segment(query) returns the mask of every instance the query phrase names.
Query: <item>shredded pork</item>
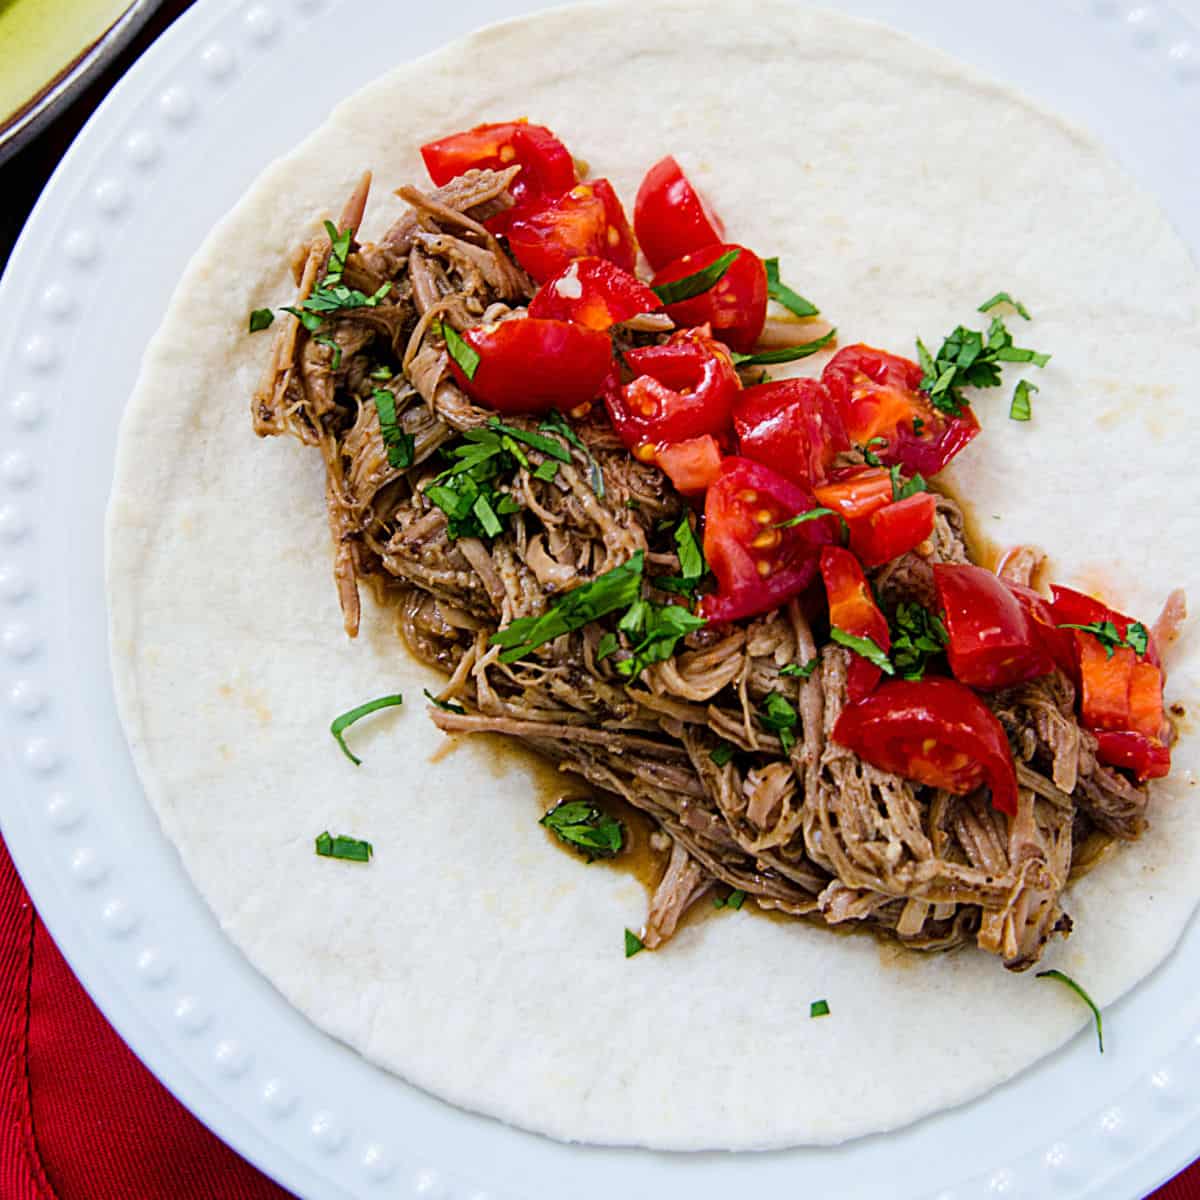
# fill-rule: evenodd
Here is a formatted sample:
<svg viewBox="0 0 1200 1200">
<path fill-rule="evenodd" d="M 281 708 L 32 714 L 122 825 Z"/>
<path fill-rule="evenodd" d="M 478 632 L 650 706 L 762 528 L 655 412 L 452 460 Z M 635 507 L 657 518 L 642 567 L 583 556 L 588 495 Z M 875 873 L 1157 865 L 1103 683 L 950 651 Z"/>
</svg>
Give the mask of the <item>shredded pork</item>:
<svg viewBox="0 0 1200 1200">
<path fill-rule="evenodd" d="M 319 449 L 324 461 L 335 580 L 348 634 L 358 632 L 361 581 L 372 580 L 392 603 L 411 652 L 449 676 L 443 696 L 460 710 L 434 709 L 431 718 L 447 733 L 494 733 L 517 739 L 599 792 L 620 796 L 654 820 L 671 849 L 642 937 L 651 949 L 670 938 L 687 908 L 719 884 L 744 892 L 763 908 L 831 926 L 867 928 L 917 948 L 941 950 L 973 942 L 1017 971 L 1036 963 L 1051 935 L 1071 929 L 1060 899 L 1068 882 L 1103 859 L 1114 840 L 1133 840 L 1145 829 L 1147 790 L 1097 762 L 1094 738 L 1076 721 L 1073 684 L 1059 673 L 990 697 L 1018 765 L 1019 809 L 1013 819 L 993 810 L 985 794 L 952 796 L 877 770 L 831 739 L 831 730 L 846 701 L 847 650 L 825 644 L 818 668 L 807 680 L 781 670 L 818 657 L 818 639 L 798 602 L 753 620 L 697 630 L 668 658 L 629 681 L 597 647 L 616 619 L 561 636 L 515 662 L 504 663 L 489 636 L 516 618 L 540 614 L 553 597 L 645 552 L 657 575 L 679 573 L 671 530 L 686 510 L 658 470 L 629 456 L 604 420 L 587 416 L 572 426 L 581 442 L 551 480 L 535 474 L 547 457 L 534 447 L 498 487 L 516 506 L 498 537 L 451 536 L 446 514 L 426 495 L 450 447 L 494 416 L 473 404 L 451 377 L 440 321 L 458 329 L 520 316 L 534 286 L 483 223 L 509 205 L 508 172 L 474 171 L 433 192 L 400 188 L 409 209 L 375 244 L 351 244 L 343 282 L 367 295 L 390 283 L 380 303 L 330 313 L 318 337 L 290 316 L 285 318 L 251 412 L 259 435 L 289 434 Z M 933 605 L 932 564 L 968 561 L 961 512 L 941 496 L 932 540 L 872 574 L 885 611 L 907 601 Z M 382 387 L 392 394 L 398 427 L 413 440 L 411 466 L 391 466 L 372 393 Z M 332 242 L 320 233 L 297 261 L 298 304 L 310 295 L 328 266 Z M 784 696 L 799 716 L 790 748 L 761 719 L 770 694 Z M 346 205 L 338 230 L 360 227 L 370 182 L 367 176 Z M 1005 573 L 1026 583 L 1039 558 L 1024 550 L 1006 560 Z M 1172 601 L 1158 634 L 1164 641 L 1179 622 L 1180 604 Z M 622 330 L 626 338 L 662 336 L 662 325 Z M 713 760 L 713 751 L 728 743 L 738 754 Z"/>
</svg>

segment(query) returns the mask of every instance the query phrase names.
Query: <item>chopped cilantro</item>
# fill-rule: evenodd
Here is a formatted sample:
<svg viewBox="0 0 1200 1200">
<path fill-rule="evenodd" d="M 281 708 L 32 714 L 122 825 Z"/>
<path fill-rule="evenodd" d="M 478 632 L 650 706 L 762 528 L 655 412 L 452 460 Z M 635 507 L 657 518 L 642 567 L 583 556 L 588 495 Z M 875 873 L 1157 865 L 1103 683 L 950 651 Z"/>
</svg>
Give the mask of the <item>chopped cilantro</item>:
<svg viewBox="0 0 1200 1200">
<path fill-rule="evenodd" d="M 427 700 L 436 707 L 444 711 L 459 715 L 466 715 L 466 709 L 461 705 L 453 702 L 440 699 L 434 695 L 427 689 L 423 689 L 423 693 Z"/>
<path fill-rule="evenodd" d="M 606 493 L 602 470 L 588 447 L 558 410 L 553 410 L 544 419 L 538 427 L 544 432 L 556 434 L 570 444 L 583 452 L 589 461 L 591 472 L 590 482 L 596 496 L 603 499 Z M 631 501 L 628 506 L 636 508 L 636 502 Z"/>
<path fill-rule="evenodd" d="M 901 602 L 897 607 L 891 626 L 891 658 L 897 673 L 906 680 L 918 680 L 923 677 L 928 659 L 941 652 L 948 641 L 948 634 L 940 618 L 919 603 Z"/>
<path fill-rule="evenodd" d="M 799 715 L 791 703 L 780 693 L 772 692 L 767 695 L 759 715 L 762 724 L 778 736 L 785 754 L 790 752 L 795 743 L 795 731 L 799 721 Z"/>
<path fill-rule="evenodd" d="M 710 290 L 720 281 L 741 253 L 740 249 L 735 248 L 725 252 L 707 266 L 695 272 L 678 279 L 655 286 L 651 289 L 664 305 L 675 304 L 698 296 Z"/>
<path fill-rule="evenodd" d="M 832 641 L 853 651 L 889 675 L 895 675 L 895 668 L 885 652 L 869 637 L 854 635 L 834 625 L 830 631 Z"/>
<path fill-rule="evenodd" d="M 816 507 L 795 515 L 783 521 L 776 523 L 772 528 L 783 529 L 794 527 L 806 522 L 828 516 L 837 516 L 838 514 L 830 509 L 822 507 Z"/>
<path fill-rule="evenodd" d="M 901 469 L 899 464 L 893 464 L 890 469 L 893 501 L 899 501 L 916 494 L 928 491 L 927 483 L 920 473 L 916 473 L 905 483 L 901 483 Z"/>
<path fill-rule="evenodd" d="M 609 657 L 619 649 L 619 640 L 615 634 L 610 631 L 603 634 L 598 643 L 595 654 L 595 661 L 600 662 Z"/>
<path fill-rule="evenodd" d="M 810 1007 L 810 1018 L 818 1018 L 830 1015 L 830 1007 L 826 999 L 821 999 L 811 1002 Z"/>
<path fill-rule="evenodd" d="M 450 358 L 456 363 L 468 380 L 473 380 L 480 362 L 480 357 L 477 351 L 465 341 L 459 332 L 447 322 L 443 321 L 437 323 L 436 327 L 443 339 Z"/>
<path fill-rule="evenodd" d="M 589 863 L 598 858 L 612 858 L 623 848 L 624 832 L 622 824 L 591 801 L 583 800 L 565 800 L 549 810 L 538 822 L 553 832 L 561 841 L 582 853 Z"/>
<path fill-rule="evenodd" d="M 815 656 L 806 663 L 802 665 L 795 663 L 786 664 L 780 671 L 780 675 L 807 679 L 811 677 L 819 664 L 819 656 Z"/>
<path fill-rule="evenodd" d="M 1018 421 L 1029 421 L 1032 415 L 1030 398 L 1030 394 L 1039 390 L 1037 386 L 1027 380 L 1020 380 L 1016 386 L 1011 403 L 1009 413 L 1010 419 Z"/>
<path fill-rule="evenodd" d="M 639 550 L 625 563 L 557 597 L 540 616 L 517 618 L 491 636 L 490 643 L 504 648 L 500 658 L 502 662 L 515 662 L 538 647 L 614 611 L 625 609 L 638 602 L 644 567 L 644 552 Z"/>
<path fill-rule="evenodd" d="M 718 767 L 722 767 L 728 764 L 731 760 L 735 752 L 735 748 L 730 742 L 722 742 L 709 753 L 710 760 Z"/>
<path fill-rule="evenodd" d="M 881 436 L 877 436 L 872 438 L 861 448 L 864 460 L 867 465 L 874 467 L 880 467 L 883 465 L 881 460 L 878 455 L 874 453 L 872 447 L 878 445 L 886 449 L 888 443 L 888 439 Z"/>
<path fill-rule="evenodd" d="M 345 730 L 364 717 L 385 708 L 397 706 L 402 703 L 402 695 L 396 694 L 386 696 L 367 702 L 348 711 L 335 718 L 330 727 L 330 731 L 344 754 L 356 765 L 361 765 L 361 761 L 348 747 L 344 739 Z"/>
<path fill-rule="evenodd" d="M 804 318 L 818 315 L 820 310 L 809 301 L 781 282 L 778 256 L 763 260 L 766 271 L 768 296 L 784 306 L 796 316 Z"/>
<path fill-rule="evenodd" d="M 315 837 L 315 851 L 318 856 L 365 863 L 369 861 L 373 853 L 373 848 L 371 842 L 340 835 L 335 836 L 326 831 Z"/>
<path fill-rule="evenodd" d="M 1139 622 L 1130 623 L 1124 636 L 1111 620 L 1105 620 L 1084 624 L 1065 623 L 1056 626 L 1061 629 L 1073 629 L 1093 635 L 1105 649 L 1108 658 L 1112 658 L 1116 649 L 1125 646 L 1130 647 L 1139 656 L 1144 655 L 1148 647 L 1149 637 L 1146 627 Z"/>
<path fill-rule="evenodd" d="M 1013 308 L 1022 318 L 1028 321 L 1032 319 L 1029 311 L 1024 304 L 1013 298 L 1006 290 L 997 293 L 979 307 L 978 312 L 987 314 L 993 308 L 1005 303 Z"/>
<path fill-rule="evenodd" d="M 1082 986 L 1062 971 L 1054 969 L 1036 973 L 1037 978 L 1049 978 L 1054 979 L 1064 984 L 1077 994 L 1087 1005 L 1091 1011 L 1094 1019 L 1100 1054 L 1104 1053 L 1102 1014 L 1099 1008 Z"/>
<path fill-rule="evenodd" d="M 404 469 L 412 465 L 415 452 L 415 437 L 404 431 L 398 422 L 395 407 L 395 395 L 389 390 L 376 388 L 372 394 L 379 418 L 381 436 L 387 455 L 389 465 L 396 469 Z"/>
<path fill-rule="evenodd" d="M 717 909 L 727 909 L 740 910 L 742 907 L 746 898 L 746 891 L 738 889 L 731 892 L 726 897 L 716 896 L 713 900 L 713 907 Z"/>
<path fill-rule="evenodd" d="M 832 343 L 836 339 L 837 329 L 831 329 L 827 334 L 810 342 L 749 354 L 734 352 L 732 358 L 735 366 L 754 365 L 767 365 L 799 360 L 817 353 Z"/>
<path fill-rule="evenodd" d="M 252 310 L 249 317 L 249 332 L 254 333 L 264 330 L 272 324 L 275 318 L 272 310 L 268 308 Z"/>
<path fill-rule="evenodd" d="M 644 944 L 638 936 L 628 929 L 624 930 L 624 938 L 625 956 L 627 959 L 632 957 L 644 949 Z"/>
<path fill-rule="evenodd" d="M 558 461 L 548 458 L 541 463 L 533 473 L 533 477 L 539 480 L 549 482 L 553 482 L 556 478 L 560 465 Z"/>
<path fill-rule="evenodd" d="M 330 370 L 337 371 L 341 367 L 343 351 L 340 345 L 331 335 L 321 334 L 314 338 L 315 342 L 331 350 Z"/>
<path fill-rule="evenodd" d="M 654 663 L 666 660 L 674 654 L 680 641 L 694 631 L 703 627 L 706 622 L 683 606 L 671 604 L 661 605 L 639 598 L 631 606 L 617 626 L 632 642 L 632 655 L 617 664 L 618 673 L 636 679 L 645 668 Z"/>
</svg>

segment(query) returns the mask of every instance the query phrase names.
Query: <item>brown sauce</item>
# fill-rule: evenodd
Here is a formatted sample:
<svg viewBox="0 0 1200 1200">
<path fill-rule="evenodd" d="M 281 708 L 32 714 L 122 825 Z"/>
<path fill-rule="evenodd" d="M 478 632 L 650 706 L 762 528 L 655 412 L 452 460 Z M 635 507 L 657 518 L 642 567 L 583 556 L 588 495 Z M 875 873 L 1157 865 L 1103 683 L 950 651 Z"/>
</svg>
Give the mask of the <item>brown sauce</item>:
<svg viewBox="0 0 1200 1200">
<path fill-rule="evenodd" d="M 941 479 L 931 485 L 931 489 L 954 501 L 962 513 L 964 524 L 964 540 L 969 558 L 972 562 L 993 572 L 997 571 L 1005 557 L 1013 547 L 1005 546 L 990 536 L 983 518 L 969 502 L 955 489 Z M 1043 554 L 1029 584 L 1034 590 L 1043 591 L 1049 582 L 1049 558 Z"/>
</svg>

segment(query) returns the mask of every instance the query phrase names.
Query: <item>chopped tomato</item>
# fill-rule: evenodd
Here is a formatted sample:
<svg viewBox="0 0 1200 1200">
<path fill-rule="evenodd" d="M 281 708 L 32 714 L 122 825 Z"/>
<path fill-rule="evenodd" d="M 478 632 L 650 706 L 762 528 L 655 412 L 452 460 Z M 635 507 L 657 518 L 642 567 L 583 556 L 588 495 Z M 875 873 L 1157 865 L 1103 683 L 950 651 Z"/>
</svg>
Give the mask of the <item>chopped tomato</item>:
<svg viewBox="0 0 1200 1200">
<path fill-rule="evenodd" d="M 621 203 L 609 182 L 603 178 L 572 186 L 570 191 L 541 205 L 514 211 L 508 231 L 509 246 L 515 258 L 537 282 L 544 282 L 560 272 L 575 258 L 596 256 L 609 260 L 627 272 L 633 272 L 636 256 L 636 245 Z"/>
<path fill-rule="evenodd" d="M 816 575 L 821 548 L 834 542 L 837 532 L 832 517 L 820 517 L 784 528 L 780 524 L 817 506 L 811 493 L 760 464 L 733 455 L 723 461 L 718 479 L 708 489 L 705 508 L 704 554 L 718 582 L 719 590 L 701 600 L 700 615 L 711 621 L 728 621 L 769 611 L 805 589 Z"/>
<path fill-rule="evenodd" d="M 894 489 L 890 472 L 883 468 L 859 468 L 839 475 L 835 481 L 815 488 L 814 492 L 820 504 L 838 513 L 846 521 L 851 547 L 865 567 L 881 565 L 918 546 L 932 536 L 936 511 L 936 500 L 930 493 L 917 493 L 900 501 L 893 501 Z"/>
<path fill-rule="evenodd" d="M 890 473 L 885 468 L 857 468 L 847 472 L 839 472 L 837 477 L 831 482 L 815 488 L 814 493 L 820 504 L 833 510 L 845 519 L 848 524 L 865 517 L 893 501 L 893 489 Z"/>
<path fill-rule="evenodd" d="M 1074 630 L 1081 680 L 1081 713 L 1084 723 L 1091 729 L 1121 730 L 1131 728 L 1130 692 L 1137 656 L 1129 647 L 1119 647 L 1109 652 L 1094 635 Z"/>
<path fill-rule="evenodd" d="M 658 465 L 670 478 L 677 491 L 686 496 L 694 496 L 702 493 L 718 478 L 722 460 L 720 448 L 715 438 L 707 434 L 701 437 L 661 446 L 657 449 L 656 460 Z"/>
<path fill-rule="evenodd" d="M 687 179 L 675 158 L 669 155 L 649 169 L 639 189 L 635 202 L 634 221 L 638 240 L 651 266 L 656 269 L 682 256 L 723 240 L 725 231 L 722 222 L 710 209 L 702 196 Z"/>
<path fill-rule="evenodd" d="M 935 409 L 925 394 L 919 390 L 923 372 L 919 365 L 907 359 L 860 344 L 841 349 L 826 366 L 821 376 L 839 408 L 851 441 L 863 447 L 880 437 L 888 444 L 870 446 L 885 465 L 900 464 L 907 474 L 935 475 L 979 433 L 979 422 L 968 405 L 955 417 Z"/>
<path fill-rule="evenodd" d="M 605 397 L 610 416 L 621 439 L 642 461 L 656 461 L 656 447 L 724 431 L 729 425 L 732 404 L 741 385 L 727 350 L 702 329 L 677 331 L 664 345 L 631 350 L 623 356 L 635 379 L 622 387 L 610 388 Z"/>
<path fill-rule="evenodd" d="M 739 395 L 732 412 L 741 454 L 770 467 L 794 481 L 810 487 L 824 483 L 836 454 L 851 448 L 843 425 L 828 391 L 817 379 L 791 379 L 763 383 L 747 388 Z"/>
<path fill-rule="evenodd" d="M 575 163 L 567 148 L 548 128 L 522 121 L 480 125 L 421 146 L 421 154 L 434 185 L 441 186 L 472 168 L 504 169 L 518 163 L 522 169 L 510 185 L 515 209 L 558 196 L 574 186 L 576 179 Z M 488 226 L 499 233 L 507 229 L 513 210 L 508 210 L 488 222 Z"/>
<path fill-rule="evenodd" d="M 1071 631 L 1059 629 L 1051 604 L 1047 599 L 1029 587 L 1005 581 L 1009 590 L 1025 610 L 1033 624 L 1035 632 L 1043 648 L 1063 672 L 1078 683 L 1078 667 Z"/>
<path fill-rule="evenodd" d="M 1097 756 L 1101 762 L 1132 771 L 1139 782 L 1166 776 L 1169 772 L 1171 764 L 1171 753 L 1169 747 L 1157 738 L 1131 731 L 1103 731 L 1097 734 Z"/>
<path fill-rule="evenodd" d="M 527 309 L 531 317 L 569 320 L 602 331 L 641 314 L 656 311 L 662 307 L 658 297 L 636 277 L 603 258 L 592 256 L 576 259 L 540 287 Z"/>
<path fill-rule="evenodd" d="M 851 548 L 866 567 L 879 566 L 919 546 L 933 535 L 936 511 L 936 500 L 930 493 L 917 493 L 902 500 L 886 504 L 859 521 L 849 522 Z"/>
<path fill-rule="evenodd" d="M 820 567 L 828 600 L 831 625 L 855 637 L 869 639 L 885 654 L 891 649 L 889 625 L 876 603 L 859 562 L 850 551 L 834 546 L 826 546 L 821 550 Z M 867 658 L 852 650 L 847 682 L 847 693 L 852 704 L 861 701 L 872 692 L 882 677 L 882 669 Z"/>
<path fill-rule="evenodd" d="M 1012 754 L 1003 729 L 995 715 L 970 689 L 955 680 L 927 677 L 921 681 L 889 680 L 859 704 L 847 706 L 836 721 L 832 738 L 878 768 L 926 785 L 961 795 L 968 794 L 986 782 L 990 790 L 993 807 L 1012 816 L 1017 813 L 1017 786 Z"/>
<path fill-rule="evenodd" d="M 492 325 L 466 330 L 461 337 L 480 357 L 473 378 L 469 378 L 452 358 L 449 367 L 459 386 L 478 402 L 505 413 L 525 412 L 535 413 L 554 408 L 569 410 L 600 396 L 610 375 L 612 360 L 611 340 L 604 334 L 569 322 L 531 318 L 515 318 Z"/>
<path fill-rule="evenodd" d="M 1166 724 L 1163 709 L 1163 677 L 1161 669 L 1148 661 L 1139 659 L 1135 665 L 1131 674 L 1129 696 L 1130 729 L 1153 738 L 1162 738 Z"/>
<path fill-rule="evenodd" d="M 1122 638 L 1126 637 L 1130 625 L 1136 623 L 1134 618 L 1129 617 L 1109 607 L 1102 602 L 1086 594 L 1067 587 L 1051 585 L 1053 614 L 1058 624 L 1090 624 L 1111 621 Z M 1148 646 L 1145 658 L 1156 666 L 1161 666 L 1161 661 L 1154 638 L 1147 627 Z"/>
<path fill-rule="evenodd" d="M 969 564 L 940 563 L 933 566 L 934 583 L 948 635 L 947 655 L 954 678 L 974 688 L 989 690 L 1010 686 L 1052 672 L 1054 664 L 1037 633 L 1030 615 L 1005 583 L 987 569 Z"/>
<path fill-rule="evenodd" d="M 716 243 L 684 255 L 659 270 L 654 276 L 653 285 L 656 289 L 702 271 L 728 252 L 737 251 L 738 255 L 712 287 L 690 299 L 667 304 L 666 313 L 680 326 L 711 325 L 714 335 L 736 351 L 744 353 L 751 350 L 761 334 L 765 320 L 767 303 L 767 280 L 765 267 L 761 259 L 747 248 L 732 244 Z"/>
</svg>

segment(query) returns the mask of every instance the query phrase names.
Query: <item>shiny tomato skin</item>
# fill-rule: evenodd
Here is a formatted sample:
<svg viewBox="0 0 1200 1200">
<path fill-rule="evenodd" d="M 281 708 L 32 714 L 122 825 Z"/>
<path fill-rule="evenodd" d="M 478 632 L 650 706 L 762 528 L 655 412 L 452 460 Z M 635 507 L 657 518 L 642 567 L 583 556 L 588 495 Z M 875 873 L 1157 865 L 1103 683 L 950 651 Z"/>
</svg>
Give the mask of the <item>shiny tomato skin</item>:
<svg viewBox="0 0 1200 1200">
<path fill-rule="evenodd" d="M 870 516 L 874 512 L 893 502 L 893 489 L 890 473 L 885 468 L 869 467 L 837 472 L 834 478 L 827 483 L 813 489 L 820 504 L 836 512 L 850 524 Z"/>
<path fill-rule="evenodd" d="M 502 413 L 539 413 L 554 408 L 569 410 L 600 396 L 611 371 L 611 342 L 605 334 L 568 322 L 530 318 L 514 318 L 494 325 L 466 330 L 461 336 L 479 355 L 479 364 L 471 380 L 451 358 L 449 367 L 458 385 L 475 400 Z"/>
<path fill-rule="evenodd" d="M 761 259 L 747 248 L 733 244 L 717 243 L 683 255 L 657 271 L 651 285 L 656 288 L 701 271 L 726 253 L 736 250 L 738 255 L 713 287 L 690 299 L 667 305 L 666 312 L 679 327 L 710 324 L 714 335 L 740 354 L 751 351 L 762 332 L 767 308 L 767 280 L 765 267 Z"/>
<path fill-rule="evenodd" d="M 432 181 L 439 187 L 472 168 L 502 170 L 516 163 L 522 168 L 509 187 L 516 208 L 558 196 L 576 185 L 575 162 L 565 146 L 548 128 L 522 121 L 480 125 L 421 146 L 421 154 Z M 488 222 L 488 227 L 500 233 L 507 228 L 512 214 L 509 210 Z"/>
<path fill-rule="evenodd" d="M 1171 768 L 1171 752 L 1169 747 L 1159 739 L 1133 731 L 1102 731 L 1097 734 L 1097 758 L 1108 765 L 1130 770 L 1139 782 L 1166 776 Z"/>
<path fill-rule="evenodd" d="M 1005 582 L 988 570 L 971 564 L 939 563 L 933 566 L 934 583 L 948 636 L 947 655 L 952 673 L 959 681 L 979 690 L 991 690 L 1011 686 L 1052 672 L 1055 664 L 1045 649 L 1029 615 Z"/>
<path fill-rule="evenodd" d="M 805 486 L 814 487 L 824 484 L 836 455 L 851 448 L 843 424 L 828 391 L 819 380 L 801 378 L 768 382 L 745 388 L 735 403 L 733 417 L 740 453 Z"/>
<path fill-rule="evenodd" d="M 657 269 L 684 255 L 724 240 L 724 225 L 711 210 L 702 196 L 687 179 L 675 158 L 669 154 L 649 169 L 637 193 L 634 212 L 634 221 L 637 238 L 651 266 Z"/>
<path fill-rule="evenodd" d="M 909 476 L 918 473 L 928 478 L 935 475 L 980 432 L 978 420 L 969 406 L 953 417 L 934 408 L 925 394 L 919 390 L 924 371 L 916 362 L 861 344 L 844 347 L 827 364 L 821 376 L 838 406 L 851 441 L 863 447 L 876 438 L 887 438 L 887 444 L 870 447 L 885 465 L 899 464 Z"/>
<path fill-rule="evenodd" d="M 656 463 L 670 479 L 676 490 L 685 496 L 692 497 L 703 494 L 719 476 L 722 459 L 721 451 L 717 441 L 713 436 L 707 434 L 700 437 L 661 446 L 657 449 Z"/>
<path fill-rule="evenodd" d="M 508 229 L 509 247 L 517 261 L 539 283 L 545 282 L 565 269 L 573 259 L 592 256 L 604 258 L 629 273 L 633 273 L 636 257 L 636 243 L 621 204 L 610 183 L 602 178 L 578 184 L 565 193 L 542 204 L 524 205 L 514 211 Z"/>
<path fill-rule="evenodd" d="M 710 434 L 720 436 L 729 426 L 731 408 L 741 385 L 727 350 L 711 338 L 705 329 L 677 331 L 666 344 L 627 351 L 624 358 L 635 378 L 628 384 L 607 390 L 605 399 L 612 422 L 625 445 L 644 461 L 654 461 L 653 448 Z"/>
<path fill-rule="evenodd" d="M 1060 670 L 1078 685 L 1079 681 L 1078 663 L 1071 631 L 1059 629 L 1050 602 L 1036 591 L 1023 585 L 1005 581 L 1009 590 L 1023 607 L 1033 624 L 1035 632 L 1043 648 Z"/>
<path fill-rule="evenodd" d="M 661 309 L 661 302 L 651 290 L 633 275 L 603 258 L 591 256 L 576 259 L 541 286 L 529 304 L 528 312 L 531 317 L 573 321 L 593 329 L 604 331 L 635 316 Z"/>
<path fill-rule="evenodd" d="M 927 677 L 919 681 L 895 680 L 886 682 L 859 704 L 848 705 L 839 716 L 833 731 L 833 740 L 853 750 L 860 758 L 882 770 L 960 795 L 967 794 L 986 782 L 990 789 L 993 808 L 1013 816 L 1017 811 L 1017 785 L 1011 749 L 999 720 L 968 687 L 952 679 Z"/>
<path fill-rule="evenodd" d="M 1064 586 L 1052 585 L 1050 590 L 1052 596 L 1051 607 L 1057 624 L 1091 624 L 1111 621 L 1124 639 L 1134 620 L 1089 595 Z M 1161 666 L 1161 659 L 1154 639 L 1147 626 L 1148 644 L 1145 659 L 1156 666 Z"/>
<path fill-rule="evenodd" d="M 787 528 L 778 528 L 779 523 L 817 506 L 811 493 L 760 464 L 737 456 L 725 457 L 717 480 L 708 489 L 705 507 L 704 554 L 719 585 L 718 591 L 701 599 L 700 615 L 713 622 L 729 621 L 770 611 L 807 588 L 817 573 L 821 548 L 834 542 L 837 533 L 833 517 L 818 518 Z"/>
<path fill-rule="evenodd" d="M 901 500 L 884 504 L 864 518 L 848 521 L 851 548 L 866 568 L 880 566 L 916 548 L 932 536 L 936 513 L 936 500 L 930 493 L 918 493 Z"/>
<path fill-rule="evenodd" d="M 876 603 L 859 561 L 850 551 L 836 546 L 825 546 L 821 551 L 820 570 L 825 586 L 829 609 L 830 624 L 855 637 L 868 638 L 886 654 L 891 649 L 890 632 L 887 620 Z M 847 680 L 847 693 L 851 703 L 861 702 L 878 685 L 883 673 L 881 668 L 851 649 L 851 657 Z"/>
</svg>

